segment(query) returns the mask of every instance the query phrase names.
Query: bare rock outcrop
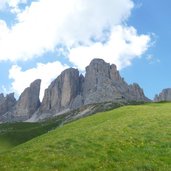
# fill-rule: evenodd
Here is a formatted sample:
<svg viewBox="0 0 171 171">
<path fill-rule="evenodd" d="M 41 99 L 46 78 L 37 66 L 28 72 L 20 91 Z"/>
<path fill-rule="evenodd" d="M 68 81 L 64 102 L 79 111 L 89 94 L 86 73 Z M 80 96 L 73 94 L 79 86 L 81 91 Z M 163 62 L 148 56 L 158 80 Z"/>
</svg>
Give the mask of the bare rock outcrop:
<svg viewBox="0 0 171 171">
<path fill-rule="evenodd" d="M 111 101 L 115 102 L 120 101 L 148 101 L 149 99 L 145 97 L 143 90 L 140 88 L 138 84 L 128 85 L 120 75 L 119 72 L 114 64 L 110 65 L 110 64 L 101 59 L 94 59 L 86 69 L 85 81 L 84 86 L 83 92 L 84 100 L 84 104 L 100 103 L 102 102 Z"/>
<path fill-rule="evenodd" d="M 42 103 L 40 103 L 39 96 L 41 80 L 36 80 L 30 84 L 30 87 L 26 88 L 20 96 L 18 101 L 16 102 L 13 94 L 5 96 L 4 98 L 3 94 L 0 94 L 0 121 L 23 121 L 28 119 L 33 120 L 38 120 L 42 119 L 63 113 L 87 105 L 106 102 L 123 103 L 131 101 L 149 101 L 149 99 L 145 96 L 143 91 L 138 84 L 135 83 L 129 86 L 120 75 L 117 69 L 116 65 L 107 63 L 101 59 L 93 59 L 90 63 L 90 65 L 86 67 L 86 71 L 85 76 L 79 73 L 78 69 L 70 68 L 63 71 L 49 86 L 45 91 Z"/>
<path fill-rule="evenodd" d="M 41 81 L 42 80 L 38 79 L 36 80 L 30 84 L 30 87 L 26 88 L 20 96 L 15 107 L 15 110 L 14 115 L 18 117 L 21 116 L 27 118 L 31 117 L 31 115 L 33 115 L 35 111 L 39 108 L 40 104 L 39 95 L 40 91 L 40 87 Z"/>
<path fill-rule="evenodd" d="M 7 94 L 5 97 L 3 94 L 0 94 L 0 116 L 1 116 L 12 109 L 15 105 L 16 104 L 16 100 L 14 96 L 14 93 L 9 93 L 11 94 Z"/>
<path fill-rule="evenodd" d="M 135 101 L 150 101 L 144 94 L 143 89 L 136 83 L 132 83 L 134 84 L 129 85 L 129 91 L 130 97 L 129 95 L 130 100 Z"/>
<path fill-rule="evenodd" d="M 154 99 L 155 102 L 166 101 L 171 101 L 171 88 L 166 88 L 168 89 L 163 89 L 161 93 L 158 94 L 160 95 L 156 95 Z"/>
<path fill-rule="evenodd" d="M 105 62 L 104 60 L 100 59 L 94 59 L 94 61 L 93 59 L 88 67 L 86 67 L 85 81 L 83 89 L 84 103 L 84 104 L 101 103 L 99 102 L 110 101 L 115 101 L 121 98 L 122 98 L 122 96 L 120 92 L 118 91 L 116 86 L 114 85 L 122 83 L 122 79 L 118 73 L 118 72 L 115 65 L 111 65 Z"/>
<path fill-rule="evenodd" d="M 148 101 L 149 99 L 145 97 L 143 91 L 138 84 L 128 85 L 120 75 L 119 72 L 114 64 L 110 65 L 110 64 L 101 59 L 95 59 L 91 61 L 90 65 L 86 67 L 85 78 L 83 75 L 79 75 L 79 71 L 73 68 L 67 69 L 60 74 L 50 85 L 45 91 L 44 97 L 41 105 L 37 113 L 39 116 L 41 115 L 45 117 L 50 114 L 51 115 L 59 113 L 62 111 L 76 109 L 82 106 L 96 103 L 109 102 L 143 101 Z"/>
<path fill-rule="evenodd" d="M 15 100 L 14 95 L 14 94 L 7 95 L 6 98 L 5 98 L 8 103 L 6 103 L 8 107 L 8 109 L 6 106 L 6 110 L 0 110 L 1 111 L 0 122 L 8 122 L 23 121 L 31 117 L 37 110 L 40 106 L 39 94 L 40 90 L 40 86 L 41 80 L 39 79 L 37 80 L 36 80 L 30 84 L 30 87 L 26 88 L 20 96 L 18 101 Z M 3 97 L 4 96 L 0 95 L 0 99 L 4 99 L 3 98 Z M 0 105 L 1 103 L 1 101 L 3 100 L 0 100 Z M 1 108 L 1 104 L 0 106 Z"/>
<path fill-rule="evenodd" d="M 60 74 L 50 85 L 45 91 L 44 97 L 39 111 L 41 113 L 55 113 L 71 108 L 73 103 L 78 107 L 82 105 L 81 100 L 81 98 L 79 98 L 79 95 L 81 87 L 82 79 L 83 79 L 82 76 L 79 76 L 79 72 L 77 69 L 71 68 L 69 69 L 67 69 Z"/>
</svg>

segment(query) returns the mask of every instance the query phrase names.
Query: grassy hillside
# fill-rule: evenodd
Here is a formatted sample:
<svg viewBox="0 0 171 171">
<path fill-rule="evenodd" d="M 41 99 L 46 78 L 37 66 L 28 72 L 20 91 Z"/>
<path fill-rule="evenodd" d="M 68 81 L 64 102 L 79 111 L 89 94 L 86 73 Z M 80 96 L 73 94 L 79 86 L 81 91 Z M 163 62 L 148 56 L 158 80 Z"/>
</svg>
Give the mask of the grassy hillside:
<svg viewBox="0 0 171 171">
<path fill-rule="evenodd" d="M 48 132 L 49 131 L 55 128 L 59 125 L 60 125 L 62 121 L 59 119 L 60 120 L 53 119 L 55 120 L 48 120 L 47 122 L 35 123 L 27 123 L 23 122 L 15 123 L 8 123 L 0 124 L 0 152 L 2 152 L 10 149 L 13 147 L 23 143 L 38 136 Z"/>
<path fill-rule="evenodd" d="M 171 103 L 159 103 L 157 104 L 153 104 L 134 106 L 129 106 L 123 107 L 110 111 L 101 113 L 85 118 L 76 121 L 58 128 L 32 140 L 18 146 L 9 151 L 0 154 L 0 170 L 8 170 L 6 171 L 14 170 L 18 171 L 22 170 L 26 171 L 29 170 L 56 170 L 63 171 L 61 170 L 71 171 L 69 170 L 78 171 L 98 170 L 107 171 L 119 170 L 132 171 L 136 170 L 145 171 L 155 171 L 160 170 L 167 171 L 171 171 Z"/>
<path fill-rule="evenodd" d="M 87 115 L 91 115 L 98 112 L 99 111 L 103 111 L 116 108 L 125 105 L 122 103 L 118 103 L 108 102 L 106 103 L 94 104 L 81 107 L 81 108 L 76 110 L 70 111 L 64 114 L 56 116 L 52 118 L 46 119 L 45 121 L 34 123 L 19 122 L 15 123 L 8 123 L 0 124 L 0 153 L 10 149 L 20 144 L 27 142 L 27 141 L 32 139 L 58 127 L 59 126 L 77 119 L 84 117 Z M 80 115 L 80 113 L 84 113 L 84 116 Z"/>
</svg>

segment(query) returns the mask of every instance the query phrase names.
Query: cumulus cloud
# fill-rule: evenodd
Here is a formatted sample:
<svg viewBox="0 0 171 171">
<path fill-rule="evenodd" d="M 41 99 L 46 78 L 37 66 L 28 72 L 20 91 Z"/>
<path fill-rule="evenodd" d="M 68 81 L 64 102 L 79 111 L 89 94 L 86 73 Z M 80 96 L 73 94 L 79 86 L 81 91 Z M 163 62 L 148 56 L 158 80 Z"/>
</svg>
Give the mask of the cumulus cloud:
<svg viewBox="0 0 171 171">
<path fill-rule="evenodd" d="M 150 37 L 147 35 L 138 35 L 136 29 L 133 27 L 114 26 L 112 30 L 111 34 L 108 41 L 106 43 L 96 42 L 89 46 L 79 46 L 70 50 L 69 58 L 71 62 L 73 62 L 80 70 L 84 70 L 85 66 L 87 66 L 92 59 L 95 58 L 101 58 L 108 62 L 113 63 L 115 63 L 118 67 L 118 69 L 121 69 L 131 64 L 131 61 L 135 58 L 140 57 L 148 48 L 150 40 Z"/>
<path fill-rule="evenodd" d="M 17 13 L 16 20 L 17 22 L 9 29 L 7 29 L 8 34 L 4 37 L 0 39 L 0 60 L 9 60 L 13 61 L 18 60 L 27 60 L 35 57 L 43 55 L 46 51 L 53 51 L 58 44 L 65 44 L 68 48 L 74 47 L 80 44 L 88 44 L 92 43 L 91 40 L 92 37 L 98 38 L 102 37 L 104 30 L 112 28 L 115 24 L 120 24 L 128 18 L 134 5 L 131 0 L 119 0 L 121 1 L 113 0 L 85 0 L 45 0 L 41 0 L 34 2 L 22 12 Z"/>
<path fill-rule="evenodd" d="M 32 82 L 36 79 L 41 79 L 42 81 L 41 85 L 40 98 L 41 99 L 43 98 L 44 90 L 48 87 L 52 80 L 56 78 L 62 71 L 68 67 L 67 65 L 63 65 L 59 62 L 51 62 L 53 63 L 41 64 L 43 63 L 38 63 L 36 67 L 34 68 L 29 69 L 25 71 L 22 71 L 22 68 L 17 65 L 13 65 L 10 70 L 9 73 L 9 78 L 13 80 L 11 90 L 12 91 L 17 92 L 15 93 L 19 96 L 22 93 L 25 88 L 29 86 L 31 82 Z"/>
</svg>

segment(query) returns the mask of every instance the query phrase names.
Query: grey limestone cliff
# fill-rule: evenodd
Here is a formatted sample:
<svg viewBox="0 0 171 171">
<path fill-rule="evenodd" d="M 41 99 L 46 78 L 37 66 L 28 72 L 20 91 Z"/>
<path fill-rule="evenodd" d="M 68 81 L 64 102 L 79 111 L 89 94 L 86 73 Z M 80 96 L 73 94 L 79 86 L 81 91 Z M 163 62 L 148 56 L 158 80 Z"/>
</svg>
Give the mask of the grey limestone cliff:
<svg viewBox="0 0 171 171">
<path fill-rule="evenodd" d="M 79 101 L 79 95 L 81 88 L 82 78 L 83 80 L 82 76 L 79 76 L 79 72 L 77 69 L 71 68 L 69 69 L 67 69 L 60 74 L 50 85 L 45 91 L 44 97 L 41 105 L 39 110 L 41 114 L 42 113 L 56 113 L 66 109 L 68 109 L 72 107 L 72 103 L 74 106 L 74 102 L 77 107 L 78 107 L 82 105 L 81 102 L 79 102 L 75 102 L 78 100 Z"/>
<path fill-rule="evenodd" d="M 40 85 L 41 81 L 42 80 L 38 79 L 36 80 L 30 84 L 30 86 L 24 90 L 22 94 L 20 96 L 15 107 L 15 115 L 18 116 L 25 116 L 27 118 L 28 116 L 28 118 L 39 108 L 40 104 L 39 96 L 40 90 Z"/>
<path fill-rule="evenodd" d="M 119 72 L 114 64 L 110 65 L 110 64 L 101 59 L 95 59 L 91 61 L 90 65 L 86 67 L 85 77 L 82 75 L 80 75 L 78 70 L 73 68 L 67 69 L 60 74 L 50 85 L 45 91 L 44 97 L 41 105 L 38 111 L 38 115 L 45 114 L 55 114 L 62 111 L 67 110 L 77 109 L 81 106 L 90 104 L 114 101 L 112 102 L 127 101 L 148 101 L 149 99 L 145 97 L 143 91 L 138 84 L 128 85 L 120 75 Z"/>
<path fill-rule="evenodd" d="M 133 101 L 150 101 L 144 94 L 143 89 L 136 83 L 132 83 L 134 84 L 129 85 L 129 99 Z"/>
<path fill-rule="evenodd" d="M 9 102 L 9 100 L 6 101 L 8 101 L 9 108 L 8 106 L 7 110 L 1 110 L 1 114 L 0 121 L 3 122 L 4 122 L 23 121 L 31 117 L 34 113 L 38 109 L 40 105 L 39 94 L 40 90 L 40 86 L 41 80 L 37 79 L 39 80 L 35 80 L 32 84 L 31 82 L 30 87 L 26 88 L 20 96 L 18 101 L 16 103 L 15 97 L 14 99 L 14 94 L 8 95 L 7 95 L 6 99 L 7 99 L 11 99 L 10 103 Z M 0 95 L 1 98 L 0 99 L 3 98 L 3 97 L 4 96 Z"/>
<path fill-rule="evenodd" d="M 14 96 L 14 93 L 9 93 L 11 94 L 7 94 L 5 97 L 3 94 L 0 94 L 0 116 L 1 116 L 12 109 L 15 105 L 16 104 L 16 100 Z"/>
<path fill-rule="evenodd" d="M 3 94 L 0 94 L 0 121 L 21 121 L 29 119 L 34 120 L 33 118 L 37 118 L 38 120 L 56 115 L 84 106 L 94 104 L 106 102 L 117 102 L 142 101 L 149 101 L 149 99 L 145 96 L 143 91 L 138 84 L 135 83 L 129 86 L 120 75 L 117 69 L 116 65 L 107 63 L 101 59 L 93 59 L 90 63 L 86 68 L 85 76 L 79 73 L 78 69 L 70 68 L 63 71 L 49 86 L 45 91 L 42 103 L 40 103 L 39 96 L 41 80 L 36 80 L 27 87 L 20 96 L 18 101 L 16 101 L 13 94 L 7 95 L 5 98 Z"/>
<path fill-rule="evenodd" d="M 154 100 L 155 102 L 166 101 L 171 101 L 171 88 L 166 88 L 168 89 L 163 89 L 161 93 L 160 94 L 155 96 Z"/>
<path fill-rule="evenodd" d="M 115 65 L 114 64 L 110 65 L 110 64 L 101 59 L 94 59 L 86 69 L 85 82 L 83 92 L 84 100 L 84 104 L 89 104 L 102 102 L 111 101 L 115 101 L 113 102 L 120 101 L 148 101 L 149 99 L 145 97 L 143 90 L 140 88 L 138 84 L 128 85 L 120 75 Z"/>
</svg>

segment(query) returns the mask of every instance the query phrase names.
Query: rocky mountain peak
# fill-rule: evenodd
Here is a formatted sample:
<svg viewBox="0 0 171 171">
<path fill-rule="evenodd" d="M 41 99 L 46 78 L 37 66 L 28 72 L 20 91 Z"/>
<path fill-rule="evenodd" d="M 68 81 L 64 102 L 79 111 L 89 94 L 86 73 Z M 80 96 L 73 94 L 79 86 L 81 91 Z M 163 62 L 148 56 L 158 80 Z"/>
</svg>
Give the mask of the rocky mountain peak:
<svg viewBox="0 0 171 171">
<path fill-rule="evenodd" d="M 0 96 L 0 116 L 11 110 L 15 105 L 16 104 L 16 100 L 14 96 L 14 93 L 7 94 L 5 97 L 4 94 L 1 93 Z"/>
<path fill-rule="evenodd" d="M 96 59 L 93 59 L 90 63 L 90 65 L 86 67 L 86 77 L 90 76 L 96 78 L 94 77 L 98 78 L 103 79 L 101 78 L 106 79 L 111 79 L 113 81 L 117 81 L 115 82 L 122 81 L 122 78 L 121 78 L 119 73 L 115 64 L 109 65 L 111 64 L 107 63 L 102 59 L 94 58 Z M 102 80 L 100 81 L 104 81 L 106 80 Z"/>
<path fill-rule="evenodd" d="M 129 85 L 129 90 L 132 96 L 134 96 L 134 100 L 137 101 L 151 101 L 146 97 L 145 96 L 143 90 L 137 83 L 132 83 L 134 84 Z"/>
<path fill-rule="evenodd" d="M 15 114 L 17 116 L 26 116 L 24 117 L 28 118 L 39 108 L 40 104 L 39 95 L 40 91 L 40 87 L 41 81 L 42 80 L 38 79 L 36 80 L 30 84 L 30 86 L 24 90 L 22 94 L 20 96 L 15 108 L 16 109 Z"/>
<path fill-rule="evenodd" d="M 156 95 L 154 99 L 155 102 L 166 101 L 171 101 L 171 88 L 165 88 L 167 89 L 163 89 L 161 93 L 158 94 L 160 95 Z"/>
<path fill-rule="evenodd" d="M 4 97 L 4 94 L 2 93 L 0 93 L 0 102 L 3 101 Z"/>
<path fill-rule="evenodd" d="M 97 58 L 92 60 L 88 66 L 87 65 L 86 70 L 85 77 L 79 74 L 79 72 L 77 69 L 71 68 L 64 70 L 50 85 L 45 91 L 44 97 L 41 105 L 39 111 L 40 115 L 42 114 L 46 114 L 50 113 L 54 114 L 62 111 L 67 110 L 75 109 L 81 106 L 89 104 L 112 101 L 116 102 L 117 101 L 130 101 L 128 100 L 146 101 L 147 99 L 144 94 L 142 89 L 136 84 L 129 86 L 123 79 L 120 75 L 117 69 L 116 65 L 107 63 L 103 60 Z"/>
<path fill-rule="evenodd" d="M 49 86 L 45 91 L 42 103 L 40 103 L 39 97 L 41 80 L 38 79 L 31 83 L 29 87 L 24 90 L 20 96 L 18 101 L 14 100 L 14 95 L 12 94 L 6 96 L 5 98 L 3 94 L 0 94 L 0 110 L 1 110 L 0 116 L 0 121 L 22 121 L 30 118 L 31 117 L 41 119 L 69 111 L 86 105 L 107 102 L 117 102 L 140 101 L 148 101 L 149 99 L 145 97 L 144 93 L 138 84 L 128 85 L 120 75 L 119 71 L 117 69 L 116 65 L 107 63 L 103 60 L 97 58 L 92 60 L 86 68 L 85 76 L 79 73 L 78 69 L 72 68 L 67 69 L 62 72 Z M 7 103 L 9 100 L 4 99 L 11 99 L 11 103 Z M 5 108 L 1 104 L 5 104 Z"/>
<path fill-rule="evenodd" d="M 70 68 L 65 70 L 50 84 L 50 86 L 45 90 L 45 94 L 43 99 L 42 104 L 40 108 L 40 112 L 49 112 L 49 111 L 53 113 L 58 112 L 65 109 L 69 108 L 71 104 L 75 97 L 79 94 L 80 86 L 80 78 L 78 69 Z"/>
<path fill-rule="evenodd" d="M 89 66 L 86 67 L 86 75 L 89 75 L 91 72 L 91 74 L 93 77 L 97 77 L 101 75 L 102 77 L 106 77 L 108 78 L 110 77 L 110 73 L 111 67 L 109 63 L 107 63 L 102 59 L 101 59 L 95 58 L 97 59 L 93 59 L 90 63 Z M 114 69 L 114 68 L 115 67 L 111 68 Z M 116 71 L 116 66 L 115 69 Z"/>
<path fill-rule="evenodd" d="M 83 94 L 85 100 L 84 101 L 85 104 L 97 103 L 107 101 L 115 101 L 118 99 L 122 99 L 122 95 L 121 91 L 123 90 L 124 91 L 127 86 L 121 77 L 117 69 L 116 65 L 113 64 L 111 65 L 103 60 L 101 59 L 95 59 L 91 61 L 89 66 L 87 67 L 86 68 L 85 81 L 84 85 Z"/>
</svg>

